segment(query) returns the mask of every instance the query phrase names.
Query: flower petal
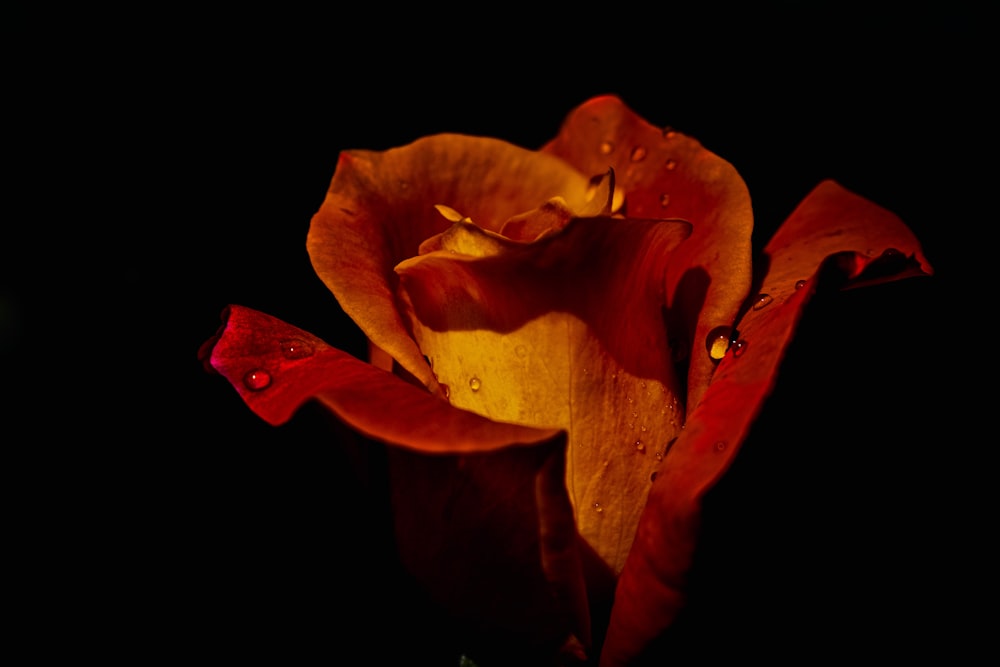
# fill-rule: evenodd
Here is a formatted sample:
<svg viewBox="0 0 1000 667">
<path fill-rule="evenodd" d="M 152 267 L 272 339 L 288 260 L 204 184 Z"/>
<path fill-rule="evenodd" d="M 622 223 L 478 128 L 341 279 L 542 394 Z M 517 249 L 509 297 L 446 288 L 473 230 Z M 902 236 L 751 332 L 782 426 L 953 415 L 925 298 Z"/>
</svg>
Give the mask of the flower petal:
<svg viewBox="0 0 1000 667">
<path fill-rule="evenodd" d="M 682 435 L 676 441 L 652 490 L 636 536 L 635 544 L 618 584 L 614 610 L 600 664 L 604 667 L 627 665 L 652 640 L 672 623 L 683 602 L 683 582 L 694 550 L 701 500 L 730 464 L 774 384 L 778 367 L 806 305 L 817 289 L 855 286 L 933 273 L 913 235 L 897 216 L 827 180 L 815 188 L 780 228 L 765 249 L 767 273 L 758 283 L 765 289 L 751 299 L 737 329 L 737 341 L 721 361 L 700 405 L 690 414 Z"/>
<path fill-rule="evenodd" d="M 590 645 L 590 620 L 574 519 L 565 486 L 565 432 L 495 422 L 456 408 L 392 374 L 365 363 L 276 318 L 248 308 L 232 305 L 224 312 L 222 329 L 198 353 L 204 363 L 227 378 L 255 413 L 272 425 L 284 424 L 305 401 L 318 400 L 354 429 L 387 445 L 394 522 L 400 557 L 409 572 L 487 648 L 510 645 L 522 650 L 556 652 L 568 641 Z"/>
<path fill-rule="evenodd" d="M 442 134 L 420 139 L 408 145 L 381 152 L 356 150 L 342 152 L 326 198 L 312 220 L 307 240 L 308 251 L 316 272 L 335 295 L 344 311 L 358 324 L 370 340 L 428 388 L 437 390 L 436 380 L 400 318 L 395 302 L 396 276 L 392 268 L 403 259 L 417 255 L 422 241 L 445 230 L 451 224 L 434 206 L 441 205 L 455 209 L 485 228 L 497 232 L 504 222 L 559 195 L 573 211 L 590 205 L 589 179 L 557 158 L 494 139 L 451 134 Z"/>
<path fill-rule="evenodd" d="M 634 113 L 617 96 L 607 95 L 590 99 L 566 117 L 558 136 L 541 150 L 563 158 L 583 173 L 601 173 L 613 167 L 617 186 L 625 191 L 625 216 L 643 218 L 677 217 L 692 222 L 692 236 L 672 256 L 667 275 L 667 293 L 672 315 L 671 336 L 683 336 L 682 344 L 690 351 L 686 401 L 689 409 L 697 404 L 714 371 L 714 364 L 701 346 L 709 332 L 718 325 L 731 325 L 750 288 L 752 214 L 750 198 L 745 183 L 731 164 L 706 149 L 694 139 L 672 130 L 655 127 Z"/>
<path fill-rule="evenodd" d="M 401 277 L 401 299 L 410 315 L 414 335 L 454 405 L 499 421 L 561 428 L 569 431 L 568 482 L 581 535 L 616 575 L 621 569 L 664 445 L 679 431 L 684 415 L 664 318 L 664 277 L 674 252 L 691 230 L 687 222 L 597 218 L 575 218 L 559 233 L 531 244 L 518 243 L 460 221 L 443 236 L 442 248 L 465 248 L 468 255 L 442 249 L 403 262 L 396 268 Z"/>
</svg>

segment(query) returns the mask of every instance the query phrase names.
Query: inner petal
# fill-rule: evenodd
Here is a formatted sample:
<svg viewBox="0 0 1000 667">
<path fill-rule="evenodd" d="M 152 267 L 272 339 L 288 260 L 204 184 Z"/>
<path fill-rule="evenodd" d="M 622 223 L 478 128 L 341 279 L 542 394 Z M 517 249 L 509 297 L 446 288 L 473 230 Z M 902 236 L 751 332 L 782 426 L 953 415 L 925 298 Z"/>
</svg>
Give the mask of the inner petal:
<svg viewBox="0 0 1000 667">
<path fill-rule="evenodd" d="M 665 263 L 671 251 L 690 231 L 685 222 L 593 218 L 573 220 L 562 233 L 535 244 L 522 244 L 493 236 L 471 225 L 456 223 L 456 232 L 482 238 L 495 254 L 475 257 L 439 251 L 408 260 L 397 267 L 414 336 L 452 404 L 498 421 L 561 428 L 569 433 L 567 483 L 580 532 L 616 574 L 623 566 L 644 502 L 663 452 L 683 424 L 683 407 L 663 316 Z"/>
</svg>

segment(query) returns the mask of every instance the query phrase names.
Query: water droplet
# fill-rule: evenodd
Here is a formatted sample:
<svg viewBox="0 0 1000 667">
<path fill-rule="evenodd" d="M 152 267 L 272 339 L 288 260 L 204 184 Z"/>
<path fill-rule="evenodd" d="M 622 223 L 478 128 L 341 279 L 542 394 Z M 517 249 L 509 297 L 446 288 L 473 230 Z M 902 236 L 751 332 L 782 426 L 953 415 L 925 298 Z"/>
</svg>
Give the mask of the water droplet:
<svg viewBox="0 0 1000 667">
<path fill-rule="evenodd" d="M 645 147 L 641 146 L 635 146 L 632 150 L 630 157 L 631 161 L 636 162 L 642 161 L 647 155 L 647 151 Z"/>
<path fill-rule="evenodd" d="M 528 352 L 526 345 L 518 345 L 515 349 L 515 353 L 519 358 L 523 358 L 527 356 Z"/>
<path fill-rule="evenodd" d="M 664 165 L 667 170 L 674 170 L 677 166 L 677 161 L 673 159 L 668 159 L 665 163 Z"/>
<path fill-rule="evenodd" d="M 640 452 L 644 452 L 646 448 L 645 444 L 640 440 L 637 439 L 635 442 L 635 446 L 638 451 Z"/>
<path fill-rule="evenodd" d="M 628 403 L 630 403 L 630 405 L 633 401 L 632 397 L 629 395 L 626 396 Z"/>
<path fill-rule="evenodd" d="M 650 480 L 651 482 L 655 482 L 658 473 L 655 471 L 653 471 L 650 476 Z"/>
<path fill-rule="evenodd" d="M 663 128 L 662 133 L 663 138 L 668 140 L 676 137 L 677 133 L 672 127 L 668 126 Z"/>
<path fill-rule="evenodd" d="M 715 451 L 720 452 L 724 452 L 728 444 L 724 441 L 717 441 L 714 445 Z"/>
<path fill-rule="evenodd" d="M 450 398 L 450 389 L 449 385 L 442 383 L 440 385 L 442 388 L 445 398 Z"/>
<path fill-rule="evenodd" d="M 772 303 L 773 299 L 769 294 L 765 293 L 759 293 L 752 307 L 753 310 L 759 310 L 763 308 Z"/>
<path fill-rule="evenodd" d="M 670 196 L 667 192 L 660 195 L 660 201 L 661 207 L 667 207 L 670 202 Z"/>
<path fill-rule="evenodd" d="M 614 144 L 609 141 L 605 141 L 600 144 L 599 150 L 602 155 L 608 155 L 614 151 Z"/>
<path fill-rule="evenodd" d="M 247 372 L 244 376 L 243 381 L 246 387 L 252 391 L 260 391 L 268 387 L 272 381 L 271 375 L 266 371 L 262 369 L 255 369 Z"/>
<path fill-rule="evenodd" d="M 655 456 L 658 462 L 663 460 L 664 452 L 656 451 Z"/>
<path fill-rule="evenodd" d="M 731 345 L 732 327 L 725 325 L 721 325 L 710 331 L 707 337 L 706 344 L 706 348 L 711 359 L 715 361 L 721 360 Z"/>
<path fill-rule="evenodd" d="M 794 288 L 797 290 L 800 289 L 805 286 L 807 281 L 805 279 L 802 279 L 795 282 Z"/>
<path fill-rule="evenodd" d="M 741 339 L 734 343 L 732 349 L 732 355 L 735 357 L 739 357 L 743 355 L 748 347 L 748 343 L 744 340 Z"/>
<path fill-rule="evenodd" d="M 599 502 L 595 502 L 593 505 L 594 510 L 598 513 L 602 513 L 604 508 L 603 508 Z"/>
<path fill-rule="evenodd" d="M 310 356 L 314 353 L 314 349 L 312 345 L 306 341 L 298 338 L 292 338 L 281 341 L 280 345 L 282 353 L 285 357 L 292 360 L 305 358 Z"/>
<path fill-rule="evenodd" d="M 474 375 L 469 381 L 470 388 L 474 393 L 480 390 L 482 384 L 480 379 Z"/>
</svg>

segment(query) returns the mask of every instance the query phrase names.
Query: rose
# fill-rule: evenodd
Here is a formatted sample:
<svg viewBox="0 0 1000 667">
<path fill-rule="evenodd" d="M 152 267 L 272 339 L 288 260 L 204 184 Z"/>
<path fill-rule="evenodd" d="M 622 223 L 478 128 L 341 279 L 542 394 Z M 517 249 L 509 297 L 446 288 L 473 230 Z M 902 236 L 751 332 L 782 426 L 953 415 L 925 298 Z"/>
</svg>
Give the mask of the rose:
<svg viewBox="0 0 1000 667">
<path fill-rule="evenodd" d="M 493 139 L 439 134 L 387 152 L 342 152 L 327 198 L 312 222 L 307 244 L 315 270 L 371 341 L 368 365 L 281 321 L 240 305 L 227 308 L 222 329 L 200 351 L 208 367 L 225 375 L 257 414 L 274 425 L 287 421 L 304 401 L 316 399 L 361 434 L 386 445 L 396 533 L 402 564 L 459 621 L 481 653 L 542 656 L 600 656 L 601 665 L 625 664 L 670 624 L 683 603 L 683 577 L 691 562 L 701 498 L 729 465 L 774 381 L 774 374 L 802 309 L 819 286 L 835 278 L 852 286 L 932 272 L 915 238 L 896 216 L 830 182 L 821 183 L 798 207 L 764 249 L 766 274 L 751 276 L 751 209 L 746 187 L 733 167 L 689 137 L 645 123 L 615 97 L 598 97 L 571 112 L 555 140 L 534 152 Z"/>
</svg>

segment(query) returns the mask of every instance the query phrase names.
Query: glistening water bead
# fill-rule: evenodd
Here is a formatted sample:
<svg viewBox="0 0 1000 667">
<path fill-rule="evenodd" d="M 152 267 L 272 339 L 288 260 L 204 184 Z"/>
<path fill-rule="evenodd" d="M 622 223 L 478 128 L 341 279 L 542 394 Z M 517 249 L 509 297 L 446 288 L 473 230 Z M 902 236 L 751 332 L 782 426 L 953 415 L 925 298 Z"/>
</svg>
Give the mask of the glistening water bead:
<svg viewBox="0 0 1000 667">
<path fill-rule="evenodd" d="M 727 325 L 720 325 L 711 330 L 708 335 L 706 341 L 706 348 L 712 361 L 718 361 L 722 359 L 732 343 L 732 327 Z"/>
<path fill-rule="evenodd" d="M 477 392 L 481 387 L 481 381 L 478 377 L 474 376 L 470 379 L 469 384 L 470 388 L 473 392 Z"/>
<path fill-rule="evenodd" d="M 245 373 L 243 380 L 245 386 L 252 391 L 260 391 L 268 387 L 272 381 L 271 375 L 266 371 L 262 369 L 254 369 Z"/>
<path fill-rule="evenodd" d="M 281 350 L 283 355 L 290 360 L 300 359 L 308 357 L 312 355 L 314 351 L 313 346 L 309 343 L 301 339 L 296 338 L 281 340 Z"/>
<path fill-rule="evenodd" d="M 752 307 L 752 309 L 756 311 L 761 309 L 765 307 L 771 303 L 773 299 L 769 294 L 765 293 L 759 293 Z"/>
</svg>

